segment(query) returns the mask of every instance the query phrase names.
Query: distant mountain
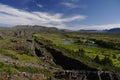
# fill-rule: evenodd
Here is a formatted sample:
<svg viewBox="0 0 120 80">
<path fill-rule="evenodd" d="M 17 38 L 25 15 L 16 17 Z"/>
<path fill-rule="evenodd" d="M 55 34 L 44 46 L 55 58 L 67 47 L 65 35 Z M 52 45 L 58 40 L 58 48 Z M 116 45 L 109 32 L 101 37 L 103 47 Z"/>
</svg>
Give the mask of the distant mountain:
<svg viewBox="0 0 120 80">
<path fill-rule="evenodd" d="M 60 29 L 60 31 L 65 32 L 74 32 L 74 30 L 64 29 Z"/>
<path fill-rule="evenodd" d="M 120 33 L 120 28 L 113 28 L 109 30 L 107 30 L 107 32 L 114 33 Z"/>
<path fill-rule="evenodd" d="M 79 32 L 97 32 L 99 30 L 79 30 Z"/>
<path fill-rule="evenodd" d="M 54 27 L 49 27 L 36 25 L 31 26 L 33 25 L 18 25 L 12 28 L 19 29 L 23 29 L 36 30 L 47 30 L 50 31 L 48 30 L 53 31 L 57 31 L 58 29 Z"/>
<path fill-rule="evenodd" d="M 42 31 L 49 31 L 50 32 L 55 31 L 68 32 L 74 32 L 74 30 L 64 29 L 59 29 L 55 27 L 42 26 L 38 25 L 16 25 L 18 26 L 10 27 L 0 27 L 0 29 L 6 29 L 4 30 L 8 29 L 9 31 L 9 29 L 14 30 L 25 30 L 34 31 L 32 32 L 39 31 L 37 32 Z M 86 30 L 82 29 L 77 31 L 78 32 L 94 32 L 92 33 L 96 32 L 107 33 L 120 33 L 120 28 L 110 28 L 112 29 L 104 30 Z M 75 32 L 76 32 L 76 31 L 75 30 Z"/>
<path fill-rule="evenodd" d="M 98 32 L 111 33 L 120 33 L 120 28 L 112 28 L 108 30 L 78 30 L 78 32 Z"/>
<path fill-rule="evenodd" d="M 0 27 L 0 29 L 8 29 L 15 30 L 15 29 L 19 30 L 23 29 L 21 30 L 29 30 L 42 31 L 42 30 L 45 31 L 43 30 L 48 31 L 58 31 L 59 29 L 55 27 L 46 26 L 34 25 L 15 25 L 17 26 L 9 27 Z"/>
<path fill-rule="evenodd" d="M 80 30 L 77 32 L 106 32 L 103 30 Z"/>
</svg>

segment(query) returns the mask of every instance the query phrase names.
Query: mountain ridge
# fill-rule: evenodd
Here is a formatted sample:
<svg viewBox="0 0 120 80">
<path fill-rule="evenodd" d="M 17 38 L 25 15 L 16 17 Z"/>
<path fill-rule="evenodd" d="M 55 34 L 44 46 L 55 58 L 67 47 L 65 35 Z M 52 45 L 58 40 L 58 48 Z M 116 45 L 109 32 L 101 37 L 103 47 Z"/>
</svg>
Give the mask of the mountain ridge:
<svg viewBox="0 0 120 80">
<path fill-rule="evenodd" d="M 78 32 L 99 32 L 112 33 L 120 33 L 120 28 L 110 28 L 112 29 L 102 30 L 87 30 L 81 29 L 83 30 L 78 30 Z"/>
<path fill-rule="evenodd" d="M 37 25 L 15 25 L 17 26 L 9 27 L 0 27 L 0 29 L 5 29 L 9 28 L 14 29 L 30 29 L 40 31 L 38 30 L 42 30 L 45 31 L 43 30 L 48 31 L 56 31 L 69 32 L 75 32 L 73 31 L 77 32 L 75 31 L 80 32 L 95 32 L 108 33 L 120 33 L 120 28 L 113 28 L 102 30 L 98 30 L 94 29 L 88 30 L 84 29 L 78 30 L 74 31 L 76 30 L 62 29 L 61 29 L 54 27 L 43 26 Z"/>
</svg>

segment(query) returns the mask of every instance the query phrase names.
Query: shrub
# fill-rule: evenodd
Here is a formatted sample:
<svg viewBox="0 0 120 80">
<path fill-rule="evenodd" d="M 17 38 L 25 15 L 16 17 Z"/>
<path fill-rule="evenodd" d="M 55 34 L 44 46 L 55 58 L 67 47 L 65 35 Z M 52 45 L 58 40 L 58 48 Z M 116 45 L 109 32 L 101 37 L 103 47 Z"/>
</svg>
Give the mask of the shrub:
<svg viewBox="0 0 120 80">
<path fill-rule="evenodd" d="M 96 58 L 95 56 L 94 60 L 96 63 L 100 63 L 100 59 L 98 55 L 96 55 Z"/>
<path fill-rule="evenodd" d="M 105 56 L 103 60 L 102 59 L 101 64 L 105 65 L 109 65 L 112 66 L 113 65 L 112 60 L 108 57 L 110 56 Z"/>
</svg>

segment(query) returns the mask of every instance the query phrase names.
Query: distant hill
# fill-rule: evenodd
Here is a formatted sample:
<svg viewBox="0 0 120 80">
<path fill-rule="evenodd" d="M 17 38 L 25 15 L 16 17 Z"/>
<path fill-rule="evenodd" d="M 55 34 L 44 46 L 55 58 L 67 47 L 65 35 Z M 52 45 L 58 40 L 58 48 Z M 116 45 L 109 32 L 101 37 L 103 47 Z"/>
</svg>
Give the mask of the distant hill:
<svg viewBox="0 0 120 80">
<path fill-rule="evenodd" d="M 0 29 L 6 29 L 4 30 L 8 29 L 9 31 L 9 29 L 14 30 L 18 29 L 16 30 L 22 30 L 20 29 L 25 30 L 29 30 L 34 32 L 35 31 L 49 31 L 50 32 L 55 31 L 68 32 L 74 32 L 74 30 L 64 29 L 59 29 L 55 27 L 42 26 L 38 25 L 16 25 L 18 26 L 10 27 L 0 27 Z M 104 30 L 88 30 L 82 29 L 77 31 L 78 32 L 94 32 L 92 33 L 96 32 L 107 33 L 120 33 L 120 28 L 110 28 L 112 29 Z M 76 32 L 76 31 L 75 31 L 75 32 Z"/>
<path fill-rule="evenodd" d="M 48 26 L 50 27 L 46 26 L 34 25 L 15 25 L 17 26 L 9 27 L 0 27 L 0 29 L 9 29 L 14 30 L 15 29 L 22 30 L 20 29 L 25 30 L 31 30 L 40 31 L 38 30 L 42 31 L 41 30 L 45 31 L 43 30 L 48 31 L 55 31 L 59 30 L 59 29 L 55 27 L 52 27 Z"/>
<path fill-rule="evenodd" d="M 65 32 L 75 32 L 73 30 L 65 29 L 60 29 L 60 31 Z"/>
<path fill-rule="evenodd" d="M 97 32 L 107 32 L 104 30 L 80 30 L 77 32 L 94 32 L 92 33 Z"/>
<path fill-rule="evenodd" d="M 120 33 L 120 28 L 112 28 L 108 30 L 78 30 L 78 32 L 98 32 L 111 33 Z"/>
<path fill-rule="evenodd" d="M 31 26 L 33 25 L 18 25 L 12 28 L 16 29 L 20 29 L 33 30 L 40 31 L 38 30 L 42 31 L 40 30 L 51 31 L 57 31 L 58 29 L 54 27 L 49 27 L 36 25 Z"/>
<path fill-rule="evenodd" d="M 120 33 L 120 28 L 113 28 L 109 30 L 107 30 L 107 32 L 114 33 Z"/>
<path fill-rule="evenodd" d="M 79 30 L 79 32 L 98 32 L 98 30 Z"/>
</svg>

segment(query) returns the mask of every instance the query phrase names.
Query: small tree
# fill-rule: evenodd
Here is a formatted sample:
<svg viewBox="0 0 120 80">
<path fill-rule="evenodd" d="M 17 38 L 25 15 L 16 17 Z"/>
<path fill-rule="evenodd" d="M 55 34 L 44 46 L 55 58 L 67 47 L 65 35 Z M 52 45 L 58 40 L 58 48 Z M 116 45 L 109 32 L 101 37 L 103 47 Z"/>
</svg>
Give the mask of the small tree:
<svg viewBox="0 0 120 80">
<path fill-rule="evenodd" d="M 78 51 L 80 56 L 84 56 L 85 51 L 83 49 L 79 49 Z"/>
<path fill-rule="evenodd" d="M 113 54 L 113 58 L 116 59 L 117 58 L 115 54 Z"/>
<path fill-rule="evenodd" d="M 101 64 L 106 65 L 113 65 L 112 60 L 108 57 L 110 56 L 105 56 L 103 60 L 102 59 Z"/>
<path fill-rule="evenodd" d="M 98 55 L 96 55 L 96 58 L 95 56 L 94 60 L 96 63 L 100 63 L 100 60 Z"/>
</svg>

